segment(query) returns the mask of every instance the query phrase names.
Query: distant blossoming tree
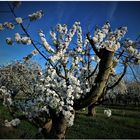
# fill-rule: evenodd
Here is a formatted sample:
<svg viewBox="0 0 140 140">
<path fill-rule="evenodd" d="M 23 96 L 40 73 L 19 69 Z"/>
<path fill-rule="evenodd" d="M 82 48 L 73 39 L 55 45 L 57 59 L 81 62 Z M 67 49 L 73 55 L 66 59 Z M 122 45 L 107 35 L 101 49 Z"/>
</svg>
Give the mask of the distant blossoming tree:
<svg viewBox="0 0 140 140">
<path fill-rule="evenodd" d="M 34 40 L 28 32 L 28 31 L 23 24 L 24 20 L 16 15 L 15 10 L 18 3 L 13 3 L 8 5 L 15 19 L 15 24 L 8 22 L 0 23 L 0 30 L 13 29 L 17 26 L 20 26 L 25 35 L 19 33 L 15 33 L 15 37 L 10 37 L 6 38 L 6 44 L 11 45 L 14 43 L 28 45 L 33 45 L 35 49 L 32 53 L 23 59 L 27 61 L 33 56 L 38 53 L 46 60 L 46 67 L 45 74 L 40 77 L 35 85 L 34 90 L 32 96 L 27 96 L 25 100 L 20 100 L 16 101 L 11 98 L 11 93 L 14 93 L 14 88 L 9 89 L 6 85 L 2 84 L 0 89 L 3 95 L 9 95 L 7 101 L 4 102 L 10 104 L 7 106 L 14 107 L 20 110 L 23 114 L 24 118 L 28 119 L 39 128 L 42 128 L 41 131 L 45 138 L 64 138 L 66 130 L 68 127 L 73 125 L 75 115 L 75 111 L 83 108 L 88 107 L 92 109 L 95 104 L 99 104 L 107 93 L 118 85 L 123 78 L 126 72 L 128 65 L 132 63 L 139 64 L 140 62 L 140 54 L 137 48 L 139 41 L 133 41 L 128 39 L 122 40 L 127 31 L 127 27 L 120 27 L 113 31 L 111 29 L 109 22 L 105 23 L 102 28 L 96 27 L 94 34 L 87 33 L 84 39 L 80 22 L 75 22 L 70 29 L 66 25 L 58 24 L 54 29 L 50 31 L 50 36 L 53 42 L 50 44 L 43 31 L 39 29 L 38 34 L 41 40 L 37 45 Z M 43 11 L 41 10 L 27 16 L 30 22 L 33 22 L 39 19 L 43 16 Z M 124 66 L 124 68 L 121 75 L 119 76 L 115 73 L 115 69 L 120 64 Z M 109 82 L 111 77 L 114 77 L 114 82 Z M 39 46 L 42 46 L 44 50 L 40 49 Z M 75 44 L 71 43 L 76 40 Z"/>
</svg>

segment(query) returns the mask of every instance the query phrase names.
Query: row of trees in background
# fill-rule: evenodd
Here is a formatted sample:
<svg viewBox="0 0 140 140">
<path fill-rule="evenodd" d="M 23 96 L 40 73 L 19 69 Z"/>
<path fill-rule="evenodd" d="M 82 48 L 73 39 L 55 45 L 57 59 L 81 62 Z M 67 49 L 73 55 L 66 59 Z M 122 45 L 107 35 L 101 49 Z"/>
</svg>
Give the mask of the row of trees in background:
<svg viewBox="0 0 140 140">
<path fill-rule="evenodd" d="M 104 104 L 108 104 L 123 105 L 140 105 L 140 87 L 139 83 L 133 81 L 130 83 L 126 83 L 127 90 L 126 93 L 123 94 L 119 93 L 116 94 L 116 93 L 109 94 L 106 98 L 107 99 L 104 103 Z"/>
<path fill-rule="evenodd" d="M 40 128 L 44 138 L 64 138 L 67 128 L 74 125 L 75 111 L 87 107 L 89 110 L 89 114 L 92 114 L 94 107 L 104 102 L 105 98 L 113 92 L 126 92 L 126 87 L 123 78 L 126 73 L 128 67 L 132 64 L 140 64 L 140 54 L 137 48 L 139 45 L 139 39 L 135 41 L 128 39 L 122 40 L 127 31 L 127 27 L 120 27 L 113 31 L 111 29 L 110 23 L 106 22 L 101 28 L 97 27 L 91 36 L 89 32 L 84 36 L 82 32 L 82 28 L 79 22 L 75 22 L 70 29 L 66 25 L 58 24 L 54 29 L 50 31 L 50 35 L 52 43 L 48 42 L 42 30 L 39 30 L 38 34 L 41 40 L 36 43 L 29 33 L 27 27 L 23 24 L 24 20 L 16 15 L 16 8 L 18 3 L 9 3 L 8 5 L 15 19 L 15 24 L 10 22 L 0 23 L 0 30 L 10 29 L 14 29 L 15 25 L 19 26 L 24 34 L 19 33 L 15 33 L 15 37 L 6 37 L 6 44 L 11 45 L 14 43 L 25 45 L 32 45 L 36 50 L 32 51 L 27 57 L 24 57 L 24 62 L 17 62 L 1 68 L 0 71 L 0 91 L 3 98 L 3 104 L 9 108 L 9 110 L 14 118 L 25 119 L 29 121 L 38 128 Z M 34 63 L 30 63 L 30 59 L 38 53 L 46 60 L 45 72 L 41 69 L 39 65 Z M 27 19 L 31 22 L 33 22 L 39 19 L 44 15 L 42 10 L 29 15 Z M 118 66 L 121 70 L 119 75 L 115 70 Z M 123 85 L 121 89 L 117 88 L 119 84 Z M 73 40 L 76 43 L 72 43 Z M 21 115 L 19 117 L 19 111 Z"/>
<path fill-rule="evenodd" d="M 105 103 L 111 104 L 126 105 L 139 105 L 140 103 L 140 66 L 138 65 L 132 65 L 131 68 L 132 71 L 127 74 L 127 77 L 126 75 L 123 81 L 124 84 L 121 83 L 118 88 L 119 88 L 119 91 L 116 90 L 107 96 L 106 99 L 108 99 Z M 122 92 L 122 89 L 126 89 L 124 90 Z"/>
</svg>

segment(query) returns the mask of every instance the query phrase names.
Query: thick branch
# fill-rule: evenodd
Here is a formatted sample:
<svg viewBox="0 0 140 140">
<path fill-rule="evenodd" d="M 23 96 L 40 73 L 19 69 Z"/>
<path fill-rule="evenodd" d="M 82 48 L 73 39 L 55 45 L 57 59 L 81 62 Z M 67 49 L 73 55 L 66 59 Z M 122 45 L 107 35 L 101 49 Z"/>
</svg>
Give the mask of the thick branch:
<svg viewBox="0 0 140 140">
<path fill-rule="evenodd" d="M 91 92 L 88 92 L 84 98 L 80 98 L 79 100 L 75 100 L 74 105 L 74 109 L 77 110 L 81 109 L 88 106 L 92 104 L 95 104 L 98 100 L 98 99 L 101 95 L 102 94 L 109 76 L 111 67 L 112 65 L 112 59 L 114 55 L 114 52 L 111 52 L 105 49 L 103 49 L 102 58 L 99 64 L 99 71 L 95 80 L 95 85 L 93 85 L 90 91 Z"/>
</svg>

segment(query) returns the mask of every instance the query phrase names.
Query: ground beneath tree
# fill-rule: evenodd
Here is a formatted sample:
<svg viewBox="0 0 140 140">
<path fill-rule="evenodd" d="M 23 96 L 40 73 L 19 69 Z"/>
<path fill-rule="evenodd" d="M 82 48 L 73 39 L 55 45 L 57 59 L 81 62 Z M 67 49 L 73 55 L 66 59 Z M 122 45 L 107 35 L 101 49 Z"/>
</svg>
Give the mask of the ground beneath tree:
<svg viewBox="0 0 140 140">
<path fill-rule="evenodd" d="M 101 106 L 96 108 L 96 118 L 86 116 L 87 112 L 87 110 L 83 111 L 77 111 L 74 126 L 68 129 L 66 136 L 66 138 L 77 139 L 96 139 L 100 138 L 105 139 L 103 138 L 111 139 L 115 138 L 116 139 L 124 139 L 122 138 L 129 139 L 135 138 L 139 139 L 140 137 L 140 107 L 125 107 L 125 110 L 123 107 L 119 106 L 115 106 L 109 107 L 112 111 L 112 116 L 108 119 L 103 113 L 104 107 Z M 9 139 L 9 138 L 14 139 L 32 139 L 37 137 L 35 137 L 36 135 L 37 129 L 34 127 L 29 123 L 25 121 L 22 122 L 18 127 L 19 128 L 7 128 L 3 126 L 3 124 L 4 120 L 8 119 L 8 120 L 12 119 L 12 118 L 5 108 L 0 104 L 0 139 L 4 138 Z"/>
</svg>

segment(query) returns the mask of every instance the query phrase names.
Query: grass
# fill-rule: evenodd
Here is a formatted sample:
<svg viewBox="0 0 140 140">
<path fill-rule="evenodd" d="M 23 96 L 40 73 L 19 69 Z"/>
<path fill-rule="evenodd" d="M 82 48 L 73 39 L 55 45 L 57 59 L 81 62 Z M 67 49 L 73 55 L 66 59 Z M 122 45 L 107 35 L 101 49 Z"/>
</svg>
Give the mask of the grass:
<svg viewBox="0 0 140 140">
<path fill-rule="evenodd" d="M 68 130 L 68 133 L 67 138 L 71 138 L 86 139 L 106 139 L 104 138 L 110 139 L 114 139 L 112 138 L 119 139 L 123 139 L 123 138 L 127 139 L 136 138 L 140 138 L 140 112 L 132 109 L 130 111 L 130 106 L 128 110 L 126 109 L 122 111 L 122 107 L 120 110 L 118 107 L 111 109 L 112 111 L 112 116 L 109 118 L 105 117 L 103 113 L 104 108 L 102 107 L 97 107 L 96 112 L 97 110 L 97 114 L 95 118 L 86 116 L 86 111 L 82 112 L 78 112 L 78 113 L 75 119 L 75 125 Z"/>
<path fill-rule="evenodd" d="M 74 126 L 73 126 L 67 130 L 66 137 L 68 139 L 99 139 L 97 138 L 103 139 L 107 138 L 108 139 L 114 139 L 112 138 L 119 139 L 124 139 L 122 138 L 129 139 L 135 138 L 139 139 L 140 137 L 140 114 L 139 107 L 136 108 L 132 107 L 125 107 L 125 109 L 120 106 L 113 106 L 109 108 L 112 110 L 112 116 L 108 119 L 103 113 L 104 107 L 101 106 L 96 108 L 96 116 L 95 118 L 86 116 L 87 112 L 87 110 L 83 111 L 80 111 L 76 112 L 76 116 Z M 37 130 L 32 125 L 25 121 L 20 124 L 18 128 L 14 132 L 9 130 L 8 134 L 7 135 L 5 131 L 5 134 L 1 131 L 3 122 L 6 119 L 11 119 L 11 117 L 7 110 L 1 104 L 0 107 L 0 138 L 27 138 L 25 139 L 35 138 L 35 135 Z M 2 132 L 4 135 L 4 137 L 2 137 Z M 6 131 L 8 131 L 7 128 Z"/>
<path fill-rule="evenodd" d="M 4 123 L 4 120 L 8 120 L 11 121 L 12 119 L 12 117 L 8 111 L 9 110 L 0 103 L 0 139 L 6 139 L 4 138 L 9 139 L 31 139 L 35 138 L 35 133 L 36 135 L 37 130 L 36 128 L 26 121 L 21 121 L 23 122 L 19 124 L 18 129 L 16 127 L 15 129 L 7 128 L 3 127 Z"/>
</svg>

